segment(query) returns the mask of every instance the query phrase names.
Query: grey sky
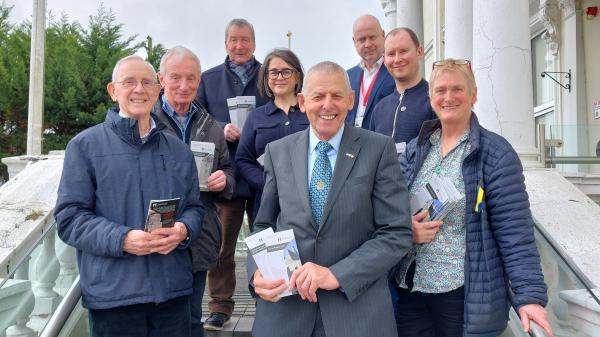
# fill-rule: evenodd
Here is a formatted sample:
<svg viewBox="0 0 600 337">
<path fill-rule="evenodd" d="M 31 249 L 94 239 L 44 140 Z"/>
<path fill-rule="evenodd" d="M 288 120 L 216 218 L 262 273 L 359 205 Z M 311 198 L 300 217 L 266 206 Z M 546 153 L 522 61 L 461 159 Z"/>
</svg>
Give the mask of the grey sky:
<svg viewBox="0 0 600 337">
<path fill-rule="evenodd" d="M 169 47 L 183 45 L 193 50 L 200 58 L 204 70 L 223 62 L 225 57 L 224 42 L 224 28 L 231 18 L 244 17 L 255 26 L 257 47 L 255 54 L 258 60 L 262 61 L 267 53 L 275 47 L 287 47 L 287 39 L 285 35 L 288 30 L 292 31 L 292 50 L 299 56 L 305 69 L 320 61 L 327 60 L 335 61 L 347 69 L 359 61 L 351 39 L 353 21 L 362 14 L 371 14 L 379 18 L 380 22 L 384 25 L 384 16 L 380 0 L 207 0 L 195 1 L 171 0 L 167 1 L 149 0 L 131 0 L 127 1 L 104 1 L 105 6 L 112 9 L 116 16 L 117 22 L 125 25 L 123 29 L 124 36 L 138 35 L 137 42 L 149 35 L 157 42 Z M 95 1 L 47 0 L 47 9 L 57 16 L 64 12 L 72 19 L 79 21 L 85 28 L 89 16 L 95 14 L 100 2 Z M 7 5 L 14 6 L 10 21 L 19 22 L 25 19 L 31 19 L 32 0 L 4 0 Z"/>
</svg>

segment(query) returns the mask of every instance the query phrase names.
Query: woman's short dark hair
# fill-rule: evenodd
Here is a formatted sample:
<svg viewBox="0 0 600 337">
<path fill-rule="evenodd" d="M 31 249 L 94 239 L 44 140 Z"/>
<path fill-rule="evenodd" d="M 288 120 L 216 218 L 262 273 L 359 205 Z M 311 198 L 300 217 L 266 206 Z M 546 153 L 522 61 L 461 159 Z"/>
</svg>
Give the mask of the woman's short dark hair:
<svg viewBox="0 0 600 337">
<path fill-rule="evenodd" d="M 265 58 L 264 62 L 259 70 L 258 87 L 260 94 L 271 98 L 274 96 L 272 91 L 268 85 L 268 73 L 270 61 L 275 58 L 279 58 L 291 66 L 298 74 L 298 80 L 295 87 L 295 94 L 299 93 L 302 89 L 304 74 L 302 66 L 297 56 L 289 49 L 273 49 Z"/>
</svg>

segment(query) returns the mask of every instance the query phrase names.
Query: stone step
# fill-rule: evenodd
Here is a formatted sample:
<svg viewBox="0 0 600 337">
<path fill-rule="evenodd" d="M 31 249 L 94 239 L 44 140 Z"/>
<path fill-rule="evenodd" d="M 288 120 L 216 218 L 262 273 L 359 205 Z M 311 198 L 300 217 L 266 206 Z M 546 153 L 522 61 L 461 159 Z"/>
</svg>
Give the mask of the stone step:
<svg viewBox="0 0 600 337">
<path fill-rule="evenodd" d="M 235 305 L 230 322 L 224 326 L 223 330 L 219 331 L 211 331 L 205 330 L 204 335 L 207 337 L 251 337 L 251 332 L 255 314 L 255 301 L 250 294 L 248 290 L 248 285 L 246 271 L 246 258 L 242 256 L 236 256 L 236 289 L 233 298 Z M 209 313 L 207 304 L 210 299 L 208 295 L 208 290 L 205 290 L 203 301 L 202 311 L 206 319 Z"/>
</svg>

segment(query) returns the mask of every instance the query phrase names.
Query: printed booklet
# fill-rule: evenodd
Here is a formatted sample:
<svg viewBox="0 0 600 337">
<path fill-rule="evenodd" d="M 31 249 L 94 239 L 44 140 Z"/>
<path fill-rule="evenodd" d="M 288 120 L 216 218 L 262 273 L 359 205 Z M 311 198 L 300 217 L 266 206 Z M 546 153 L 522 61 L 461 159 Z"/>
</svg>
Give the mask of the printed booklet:
<svg viewBox="0 0 600 337">
<path fill-rule="evenodd" d="M 410 199 L 411 213 L 414 215 L 426 209 L 430 212 L 426 221 L 441 220 L 458 204 L 458 202 L 462 197 L 449 178 L 443 177 L 435 177 L 426 183 L 424 187 Z"/>
<path fill-rule="evenodd" d="M 250 112 L 255 108 L 256 104 L 256 100 L 255 96 L 235 96 L 237 97 L 228 98 L 227 101 L 230 117 L 231 124 L 242 130 L 246 120 Z"/>
<path fill-rule="evenodd" d="M 275 232 L 270 228 L 267 229 L 250 236 L 245 240 L 249 250 L 262 275 L 266 279 L 271 280 L 284 279 L 287 285 L 288 284 L 292 274 L 296 269 L 302 265 L 295 237 L 292 229 L 279 232 Z M 279 295 L 283 297 L 296 294 L 297 290 L 290 291 L 286 289 Z"/>
<path fill-rule="evenodd" d="M 201 191 L 208 191 L 207 181 L 209 176 L 212 172 L 214 157 L 215 149 L 215 144 L 210 142 L 191 141 L 190 148 L 194 156 L 197 168 L 199 183 Z"/>
<path fill-rule="evenodd" d="M 145 232 L 150 232 L 156 229 L 166 227 L 173 227 L 176 219 L 177 210 L 181 198 L 174 198 L 176 199 L 155 200 L 151 200 L 149 204 L 149 208 L 146 222 L 145 227 Z"/>
</svg>

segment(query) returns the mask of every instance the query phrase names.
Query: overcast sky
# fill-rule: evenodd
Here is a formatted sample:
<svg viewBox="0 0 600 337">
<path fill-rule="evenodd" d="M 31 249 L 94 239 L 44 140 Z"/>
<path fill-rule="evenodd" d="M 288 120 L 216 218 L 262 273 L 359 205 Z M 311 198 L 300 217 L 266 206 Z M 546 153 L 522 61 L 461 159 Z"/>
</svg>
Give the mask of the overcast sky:
<svg viewBox="0 0 600 337">
<path fill-rule="evenodd" d="M 352 23 L 361 14 L 372 14 L 379 18 L 384 26 L 384 15 L 380 0 L 189 0 L 129 0 L 127 1 L 104 1 L 105 6 L 112 9 L 116 17 L 116 22 L 123 24 L 123 36 L 139 35 L 136 41 L 141 41 L 148 35 L 152 37 L 155 43 L 162 43 L 166 48 L 182 44 L 197 53 L 205 70 L 223 62 L 225 58 L 224 39 L 224 32 L 227 22 L 233 18 L 244 17 L 255 26 L 257 47 L 255 55 L 261 63 L 266 54 L 275 47 L 287 47 L 286 31 L 292 31 L 292 49 L 299 57 L 305 69 L 320 61 L 327 60 L 335 61 L 347 69 L 359 61 L 352 42 Z M 47 0 L 47 10 L 58 16 L 63 12 L 67 14 L 70 20 L 77 20 L 84 27 L 88 26 L 89 16 L 96 13 L 100 2 L 76 0 Z M 14 22 L 20 22 L 26 19 L 31 20 L 33 0 L 4 0 L 5 4 L 13 7 L 10 20 Z"/>
</svg>

